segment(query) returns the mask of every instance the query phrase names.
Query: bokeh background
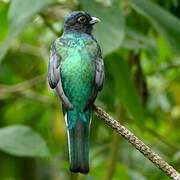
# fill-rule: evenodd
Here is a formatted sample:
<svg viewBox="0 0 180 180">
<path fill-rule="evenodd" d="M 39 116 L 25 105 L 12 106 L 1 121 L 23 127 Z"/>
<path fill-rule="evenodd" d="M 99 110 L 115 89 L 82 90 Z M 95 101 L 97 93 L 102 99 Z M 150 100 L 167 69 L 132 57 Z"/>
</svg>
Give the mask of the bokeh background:
<svg viewBox="0 0 180 180">
<path fill-rule="evenodd" d="M 180 0 L 100 0 L 96 1 L 78 0 L 0 0 L 0 7 L 0 126 L 0 180 L 58 180 L 63 179 L 96 180 L 102 179 L 109 180 L 164 180 L 169 179 L 158 169 L 122 138 L 115 133 L 94 115 L 91 130 L 90 161 L 91 169 L 89 175 L 74 175 L 69 172 L 67 141 L 65 125 L 59 100 L 55 92 L 49 88 L 47 81 L 47 65 L 49 58 L 49 51 L 51 43 L 62 34 L 63 21 L 66 15 L 75 10 L 84 10 L 101 19 L 101 23 L 97 24 L 94 30 L 94 34 L 101 46 L 105 63 L 106 77 L 104 88 L 95 104 L 102 107 L 115 118 L 127 127 L 161 156 L 178 170 L 180 170 L 180 44 Z"/>
</svg>

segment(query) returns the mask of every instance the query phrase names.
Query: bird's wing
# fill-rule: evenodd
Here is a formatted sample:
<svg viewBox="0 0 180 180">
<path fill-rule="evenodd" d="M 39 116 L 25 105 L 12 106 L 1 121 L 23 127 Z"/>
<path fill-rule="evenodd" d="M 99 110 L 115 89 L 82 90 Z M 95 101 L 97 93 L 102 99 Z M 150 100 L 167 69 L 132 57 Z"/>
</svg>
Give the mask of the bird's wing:
<svg viewBox="0 0 180 180">
<path fill-rule="evenodd" d="M 88 100 L 84 109 L 85 110 L 91 105 L 93 104 L 95 100 L 99 90 L 100 91 L 101 91 L 103 86 L 105 77 L 104 70 L 104 64 L 102 56 L 100 47 L 98 45 L 98 53 L 97 57 L 95 61 L 95 74 L 94 87 L 93 92 L 89 99 Z"/>
<path fill-rule="evenodd" d="M 101 52 L 100 48 L 99 47 L 98 56 L 96 59 L 95 64 L 96 73 L 95 76 L 95 86 L 98 91 L 101 91 L 103 86 L 105 77 L 104 70 L 104 63 Z"/>
<path fill-rule="evenodd" d="M 48 68 L 48 80 L 49 84 L 52 89 L 56 88 L 56 90 L 62 102 L 62 103 L 66 109 L 71 109 L 72 107 L 72 105 L 65 94 L 62 85 L 60 71 L 61 58 L 59 54 L 57 54 L 55 45 L 53 42 L 53 44 L 50 51 L 50 58 Z"/>
</svg>

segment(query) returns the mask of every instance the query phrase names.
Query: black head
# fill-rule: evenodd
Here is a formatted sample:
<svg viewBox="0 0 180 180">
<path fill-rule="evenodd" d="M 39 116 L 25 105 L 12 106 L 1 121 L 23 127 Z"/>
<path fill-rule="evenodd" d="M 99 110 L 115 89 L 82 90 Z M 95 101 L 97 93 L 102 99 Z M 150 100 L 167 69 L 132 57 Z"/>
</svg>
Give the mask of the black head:
<svg viewBox="0 0 180 180">
<path fill-rule="evenodd" d="M 91 15 L 87 13 L 82 11 L 74 11 L 76 12 L 72 12 L 65 20 L 64 26 L 64 30 L 67 32 L 68 31 L 74 31 L 79 32 L 86 33 L 90 34 L 92 30 L 93 25 L 101 20 L 98 19 L 98 18 L 90 16 Z"/>
</svg>

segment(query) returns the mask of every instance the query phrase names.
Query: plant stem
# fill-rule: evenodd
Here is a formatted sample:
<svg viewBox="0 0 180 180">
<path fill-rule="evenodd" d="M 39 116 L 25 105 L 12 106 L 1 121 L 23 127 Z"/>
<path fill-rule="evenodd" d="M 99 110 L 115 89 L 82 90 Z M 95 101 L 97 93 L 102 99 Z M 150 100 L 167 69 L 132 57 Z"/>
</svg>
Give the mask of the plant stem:
<svg viewBox="0 0 180 180">
<path fill-rule="evenodd" d="M 58 32 L 52 25 L 48 20 L 45 14 L 41 13 L 39 14 L 43 20 L 45 25 L 58 37 L 60 36 L 61 32 Z"/>
<path fill-rule="evenodd" d="M 110 155 L 108 161 L 107 173 L 105 177 L 105 180 L 109 180 L 113 179 L 113 178 L 116 168 L 118 155 L 120 142 L 119 137 L 117 136 L 118 135 L 113 133 L 113 140 L 111 146 L 111 150 Z"/>
<path fill-rule="evenodd" d="M 70 176 L 70 180 L 78 180 L 79 174 L 77 173 L 72 173 L 71 171 Z"/>
<path fill-rule="evenodd" d="M 171 166 L 158 155 L 155 153 L 146 145 L 139 139 L 130 131 L 125 127 L 123 126 L 117 121 L 111 117 L 110 118 L 109 114 L 104 111 L 100 108 L 95 106 L 94 109 L 98 117 L 103 120 L 106 124 L 119 134 L 121 135 L 139 151 L 148 159 L 161 170 L 168 176 L 173 179 L 176 180 L 180 180 L 180 174 Z"/>
</svg>

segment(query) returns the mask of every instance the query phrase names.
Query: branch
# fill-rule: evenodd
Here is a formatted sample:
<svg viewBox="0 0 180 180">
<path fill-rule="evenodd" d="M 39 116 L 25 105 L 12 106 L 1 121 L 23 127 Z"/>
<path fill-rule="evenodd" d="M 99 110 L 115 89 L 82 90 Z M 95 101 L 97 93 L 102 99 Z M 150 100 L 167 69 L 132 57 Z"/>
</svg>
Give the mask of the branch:
<svg viewBox="0 0 180 180">
<path fill-rule="evenodd" d="M 166 140 L 165 136 L 162 135 L 152 129 L 148 127 L 144 127 L 143 130 L 147 131 L 149 134 L 153 136 L 162 143 L 164 143 L 171 151 L 172 152 L 173 151 L 174 152 L 179 150 L 180 148 L 178 145 L 179 144 L 173 144 L 170 142 Z"/>
<path fill-rule="evenodd" d="M 45 25 L 58 37 L 61 36 L 59 35 L 63 33 L 62 32 L 58 32 L 52 25 L 48 20 L 45 14 L 41 13 L 39 14 L 40 16 L 43 20 Z"/>
<path fill-rule="evenodd" d="M 108 162 L 109 162 L 106 173 L 105 180 L 109 180 L 113 179 L 114 174 L 116 169 L 117 163 L 117 161 L 116 161 L 118 157 L 119 152 L 120 148 L 119 150 L 120 143 L 119 138 L 117 135 L 118 134 L 113 133 L 113 138 L 111 146 L 110 157 L 109 155 Z"/>
<path fill-rule="evenodd" d="M 174 63 L 176 64 L 171 64 L 165 65 L 165 66 L 155 70 L 153 70 L 144 74 L 147 76 L 151 76 L 158 72 L 159 73 L 167 72 L 167 70 L 174 69 L 179 69 L 180 68 L 180 64 L 178 63 Z"/>
<path fill-rule="evenodd" d="M 105 123 L 119 134 L 121 135 L 130 143 L 147 158 L 155 165 L 160 169 L 168 176 L 175 180 L 180 180 L 180 174 L 171 166 L 159 156 L 155 153 L 146 145 L 140 140 L 130 131 L 125 127 L 123 126 L 117 121 L 111 117 L 104 111 L 100 108 L 95 106 L 94 110 L 95 110 L 96 115 L 105 122 Z"/>
<path fill-rule="evenodd" d="M 38 92 L 30 91 L 21 91 L 20 94 L 24 96 L 33 100 L 40 101 L 38 102 L 45 103 L 47 105 L 51 105 L 55 104 L 53 100 L 48 96 L 47 96 L 40 94 L 36 93 Z"/>
<path fill-rule="evenodd" d="M 45 74 L 41 74 L 43 75 L 39 75 L 32 79 L 25 81 L 24 82 L 13 85 L 1 85 L 0 83 L 0 97 L 3 96 L 5 95 L 3 94 L 18 92 L 31 87 L 43 81 L 45 81 L 47 75 Z"/>
</svg>

